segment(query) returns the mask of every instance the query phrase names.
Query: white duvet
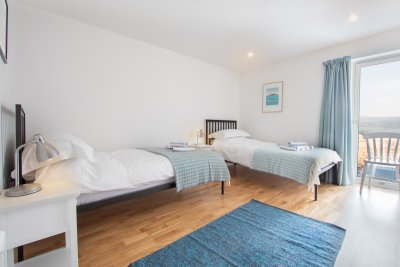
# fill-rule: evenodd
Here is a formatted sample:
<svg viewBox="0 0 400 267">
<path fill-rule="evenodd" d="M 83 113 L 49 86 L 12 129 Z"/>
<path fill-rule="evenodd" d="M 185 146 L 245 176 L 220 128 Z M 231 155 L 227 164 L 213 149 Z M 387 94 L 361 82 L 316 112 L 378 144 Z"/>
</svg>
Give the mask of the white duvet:
<svg viewBox="0 0 400 267">
<path fill-rule="evenodd" d="M 113 190 L 133 188 L 150 182 L 168 179 L 174 176 L 174 170 L 170 160 L 163 156 L 138 149 L 128 149 L 111 152 L 94 152 L 94 161 L 92 162 L 82 158 L 76 158 L 60 161 L 56 163 L 37 170 L 35 176 L 37 182 L 42 183 L 57 180 L 68 180 L 78 185 L 82 193 L 90 193 Z"/>
</svg>

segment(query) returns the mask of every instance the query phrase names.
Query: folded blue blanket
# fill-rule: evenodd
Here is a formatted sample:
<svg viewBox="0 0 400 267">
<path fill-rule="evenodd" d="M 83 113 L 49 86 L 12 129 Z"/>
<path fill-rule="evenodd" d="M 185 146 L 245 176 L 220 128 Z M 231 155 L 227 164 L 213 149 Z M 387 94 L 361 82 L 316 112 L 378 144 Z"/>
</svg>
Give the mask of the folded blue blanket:
<svg viewBox="0 0 400 267">
<path fill-rule="evenodd" d="M 175 152 L 167 148 L 140 148 L 144 150 L 167 157 L 171 162 L 174 167 L 177 191 L 194 186 L 210 182 L 223 181 L 230 181 L 230 174 L 223 157 L 215 152 L 200 150 L 184 152 Z"/>
<path fill-rule="evenodd" d="M 295 152 L 283 149 L 279 146 L 275 144 L 259 147 L 254 151 L 251 163 L 251 167 L 256 170 L 274 174 L 291 179 L 300 183 L 308 185 L 309 189 L 312 190 L 314 184 L 317 180 L 318 176 L 325 167 L 333 163 L 337 163 L 342 160 L 335 151 L 323 148 L 315 148 L 309 151 L 297 151 Z"/>
</svg>

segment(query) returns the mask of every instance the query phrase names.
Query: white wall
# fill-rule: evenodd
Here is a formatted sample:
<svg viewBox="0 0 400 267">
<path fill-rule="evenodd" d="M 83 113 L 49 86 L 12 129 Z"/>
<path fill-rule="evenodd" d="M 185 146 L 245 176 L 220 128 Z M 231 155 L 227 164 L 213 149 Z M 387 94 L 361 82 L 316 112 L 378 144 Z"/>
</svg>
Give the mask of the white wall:
<svg viewBox="0 0 400 267">
<path fill-rule="evenodd" d="M 80 137 L 99 150 L 108 150 L 127 147 L 163 145 L 171 140 L 182 140 L 194 141 L 195 130 L 203 126 L 205 118 L 240 119 L 240 127 L 247 130 L 256 138 L 282 143 L 295 139 L 304 140 L 312 144 L 317 144 L 324 75 L 322 62 L 334 58 L 349 55 L 356 57 L 393 50 L 400 49 L 400 29 L 318 51 L 292 59 L 272 64 L 262 69 L 246 73 L 240 77 L 231 71 L 164 49 L 21 4 L 17 4 L 17 74 L 18 102 L 22 103 L 27 113 L 28 136 L 38 132 L 68 132 Z M 285 81 L 283 113 L 261 113 L 261 84 L 281 80 Z"/>
<path fill-rule="evenodd" d="M 1 129 L 0 133 L 1 147 L 0 162 L 1 160 L 0 168 L 0 172 L 3 178 L 0 181 L 0 188 L 3 188 L 5 179 L 9 179 L 10 173 L 13 167 L 13 151 L 15 148 L 15 126 L 14 107 L 16 94 L 15 75 L 15 69 L 16 65 L 14 49 L 15 45 L 15 30 L 14 23 L 15 19 L 14 4 L 14 0 L 8 0 L 9 11 L 8 40 L 8 64 L 4 64 L 0 57 L 0 103 L 1 107 L 0 112 L 1 116 Z"/>
<path fill-rule="evenodd" d="M 29 136 L 37 132 L 67 132 L 80 137 L 98 150 L 107 150 L 139 146 L 161 146 L 172 140 L 183 140 L 194 141 L 195 131 L 204 126 L 204 119 L 209 118 L 234 119 L 239 118 L 239 107 L 240 83 L 238 74 L 216 66 L 167 50 L 84 24 L 22 4 L 17 4 L 17 39 L 18 65 L 17 74 L 18 100 L 23 106 L 27 114 L 27 131 Z"/>
<path fill-rule="evenodd" d="M 279 143 L 286 143 L 291 140 L 304 140 L 314 145 L 318 143 L 319 122 L 323 91 L 324 69 L 322 63 L 330 59 L 349 55 L 354 58 L 387 51 L 400 49 L 400 28 L 391 31 L 342 45 L 335 46 L 296 58 L 270 65 L 260 70 L 253 71 L 242 75 L 241 84 L 241 127 L 251 133 L 254 137 Z M 279 113 L 262 113 L 262 84 L 276 81 L 284 81 L 283 112 Z"/>
</svg>

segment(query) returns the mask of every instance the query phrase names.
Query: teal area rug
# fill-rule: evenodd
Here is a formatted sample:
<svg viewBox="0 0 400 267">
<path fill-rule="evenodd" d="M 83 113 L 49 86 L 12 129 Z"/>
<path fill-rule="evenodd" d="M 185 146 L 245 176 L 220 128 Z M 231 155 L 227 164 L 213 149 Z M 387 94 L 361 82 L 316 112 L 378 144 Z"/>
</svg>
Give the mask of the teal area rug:
<svg viewBox="0 0 400 267">
<path fill-rule="evenodd" d="M 319 266 L 324 267 L 333 266 L 345 236 L 345 230 L 337 226 L 309 218 L 252 200 L 248 203 L 169 245 L 129 265 L 129 267 L 138 266 L 243 266 Z"/>
</svg>

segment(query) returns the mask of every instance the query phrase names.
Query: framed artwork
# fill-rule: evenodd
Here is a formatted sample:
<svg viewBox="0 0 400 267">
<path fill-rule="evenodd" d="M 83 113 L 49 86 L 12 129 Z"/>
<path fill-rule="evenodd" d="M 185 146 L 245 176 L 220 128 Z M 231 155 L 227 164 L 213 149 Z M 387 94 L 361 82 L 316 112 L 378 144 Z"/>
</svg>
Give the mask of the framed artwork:
<svg viewBox="0 0 400 267">
<path fill-rule="evenodd" d="M 263 85 L 262 92 L 262 110 L 264 113 L 275 112 L 282 112 L 283 102 L 283 81 L 279 81 L 281 82 L 268 83 Z"/>
<path fill-rule="evenodd" d="M 8 29 L 8 5 L 6 0 L 0 0 L 0 55 L 4 62 L 5 63 L 7 63 L 7 49 Z"/>
</svg>

